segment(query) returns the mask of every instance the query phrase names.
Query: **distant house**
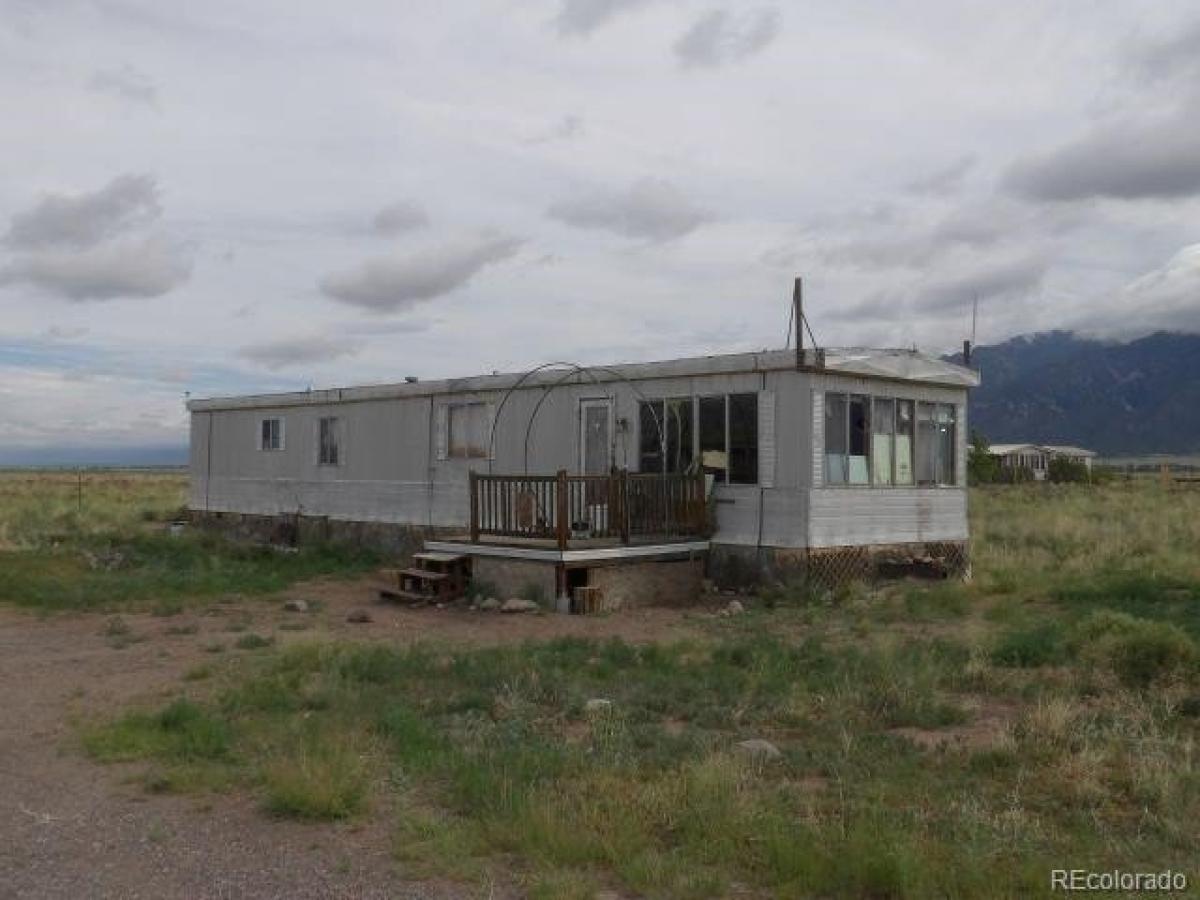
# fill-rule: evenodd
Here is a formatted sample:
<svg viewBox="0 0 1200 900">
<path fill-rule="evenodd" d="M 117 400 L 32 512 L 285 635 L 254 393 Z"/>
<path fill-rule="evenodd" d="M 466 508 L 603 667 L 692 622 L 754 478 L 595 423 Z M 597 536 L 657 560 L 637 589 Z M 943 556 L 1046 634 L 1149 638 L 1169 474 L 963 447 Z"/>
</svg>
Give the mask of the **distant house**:
<svg viewBox="0 0 1200 900">
<path fill-rule="evenodd" d="M 1090 473 L 1096 453 L 1082 448 L 1066 445 L 1048 445 L 1026 443 L 1022 444 L 995 444 L 990 447 L 990 454 L 999 460 L 1003 469 L 1028 469 L 1036 480 L 1044 480 L 1047 476 L 1051 459 L 1062 458 L 1085 465 Z"/>
</svg>

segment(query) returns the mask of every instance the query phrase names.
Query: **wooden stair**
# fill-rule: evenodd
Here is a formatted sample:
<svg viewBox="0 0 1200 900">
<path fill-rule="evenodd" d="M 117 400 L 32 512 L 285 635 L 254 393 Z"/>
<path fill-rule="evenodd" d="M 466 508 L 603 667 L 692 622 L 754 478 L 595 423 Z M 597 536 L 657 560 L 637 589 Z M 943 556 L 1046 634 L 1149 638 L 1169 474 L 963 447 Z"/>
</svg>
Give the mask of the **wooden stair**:
<svg viewBox="0 0 1200 900">
<path fill-rule="evenodd" d="M 453 603 L 464 596 L 470 577 L 470 558 L 464 555 L 424 551 L 414 555 L 412 567 L 385 571 L 385 577 L 392 583 L 380 589 L 380 598 L 403 602 L 414 606 Z"/>
</svg>

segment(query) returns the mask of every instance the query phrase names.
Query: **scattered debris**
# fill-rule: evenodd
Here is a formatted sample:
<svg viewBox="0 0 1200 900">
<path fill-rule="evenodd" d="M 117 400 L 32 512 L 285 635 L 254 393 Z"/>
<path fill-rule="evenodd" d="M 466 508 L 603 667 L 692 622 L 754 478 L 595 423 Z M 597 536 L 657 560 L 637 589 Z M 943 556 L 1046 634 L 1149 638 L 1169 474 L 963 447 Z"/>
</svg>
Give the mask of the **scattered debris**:
<svg viewBox="0 0 1200 900">
<path fill-rule="evenodd" d="M 718 589 L 714 581 L 708 578 L 704 578 L 702 581 L 702 592 L 705 594 L 714 594 L 718 593 Z"/>
<path fill-rule="evenodd" d="M 93 570 L 111 571 L 122 568 L 127 564 L 127 557 L 118 550 L 106 550 L 98 552 L 84 551 L 83 555 L 89 567 Z"/>
<path fill-rule="evenodd" d="M 740 741 L 736 746 L 739 751 L 754 759 L 763 760 L 772 760 L 782 758 L 782 753 L 776 745 L 766 739 L 757 738 Z"/>
<path fill-rule="evenodd" d="M 305 613 L 309 611 L 309 607 L 307 601 L 297 598 L 292 598 L 284 602 L 283 606 L 284 610 L 291 612 Z"/>
<path fill-rule="evenodd" d="M 519 598 L 509 598 L 499 607 L 499 611 L 503 613 L 516 613 L 535 612 L 541 609 L 537 603 L 527 600 Z"/>
<path fill-rule="evenodd" d="M 482 611 L 495 611 L 500 609 L 502 604 L 495 597 L 487 597 L 478 604 L 478 609 Z"/>
<path fill-rule="evenodd" d="M 346 621 L 352 623 L 370 623 L 373 621 L 371 616 L 366 610 L 353 610 L 347 616 Z"/>
<path fill-rule="evenodd" d="M 719 611 L 717 615 L 723 617 L 728 617 L 744 613 L 745 609 L 743 604 L 739 600 L 733 599 L 723 609 Z"/>
<path fill-rule="evenodd" d="M 589 714 L 596 714 L 611 711 L 613 704 L 611 700 L 604 698 L 591 698 L 584 705 L 584 711 Z"/>
</svg>

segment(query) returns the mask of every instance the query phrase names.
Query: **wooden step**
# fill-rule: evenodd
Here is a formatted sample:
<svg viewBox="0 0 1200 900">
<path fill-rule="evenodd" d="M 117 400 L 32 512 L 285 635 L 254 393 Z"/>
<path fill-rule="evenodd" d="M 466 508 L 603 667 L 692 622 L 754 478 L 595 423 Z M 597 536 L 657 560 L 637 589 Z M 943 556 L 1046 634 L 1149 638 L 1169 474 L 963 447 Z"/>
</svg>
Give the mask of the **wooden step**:
<svg viewBox="0 0 1200 900">
<path fill-rule="evenodd" d="M 440 600 L 436 595 L 432 594 L 417 593 L 387 588 L 379 588 L 379 596 L 383 599 L 392 600 L 396 600 L 412 604 L 424 604 Z"/>
<path fill-rule="evenodd" d="M 408 568 L 397 571 L 400 577 L 406 576 L 421 580 L 430 581 L 437 581 L 444 580 L 452 576 L 447 573 L 436 572 L 424 569 L 414 568 Z"/>
<path fill-rule="evenodd" d="M 420 561 L 425 561 L 443 564 L 457 563 L 467 559 L 465 555 L 441 552 L 429 551 L 425 551 L 414 554 L 413 559 Z"/>
</svg>

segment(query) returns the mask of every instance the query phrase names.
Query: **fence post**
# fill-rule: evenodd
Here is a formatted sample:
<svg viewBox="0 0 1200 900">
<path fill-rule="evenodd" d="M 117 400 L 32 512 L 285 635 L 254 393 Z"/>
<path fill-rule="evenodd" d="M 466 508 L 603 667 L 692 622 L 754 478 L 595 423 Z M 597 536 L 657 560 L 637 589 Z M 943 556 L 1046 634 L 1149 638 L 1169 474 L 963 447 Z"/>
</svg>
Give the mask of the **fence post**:
<svg viewBox="0 0 1200 900">
<path fill-rule="evenodd" d="M 557 471 L 556 498 L 556 517 L 558 550 L 562 551 L 566 550 L 568 544 L 569 526 L 569 492 L 567 472 L 564 468 Z"/>
<path fill-rule="evenodd" d="M 619 519 L 620 537 L 622 544 L 628 545 L 630 541 L 629 508 L 628 501 L 628 473 L 627 469 L 621 469 L 615 474 L 614 483 L 617 494 L 617 503 Z"/>
<path fill-rule="evenodd" d="M 477 543 L 479 539 L 479 530 L 478 475 L 473 469 L 469 474 L 470 500 L 470 538 L 472 543 Z"/>
</svg>

